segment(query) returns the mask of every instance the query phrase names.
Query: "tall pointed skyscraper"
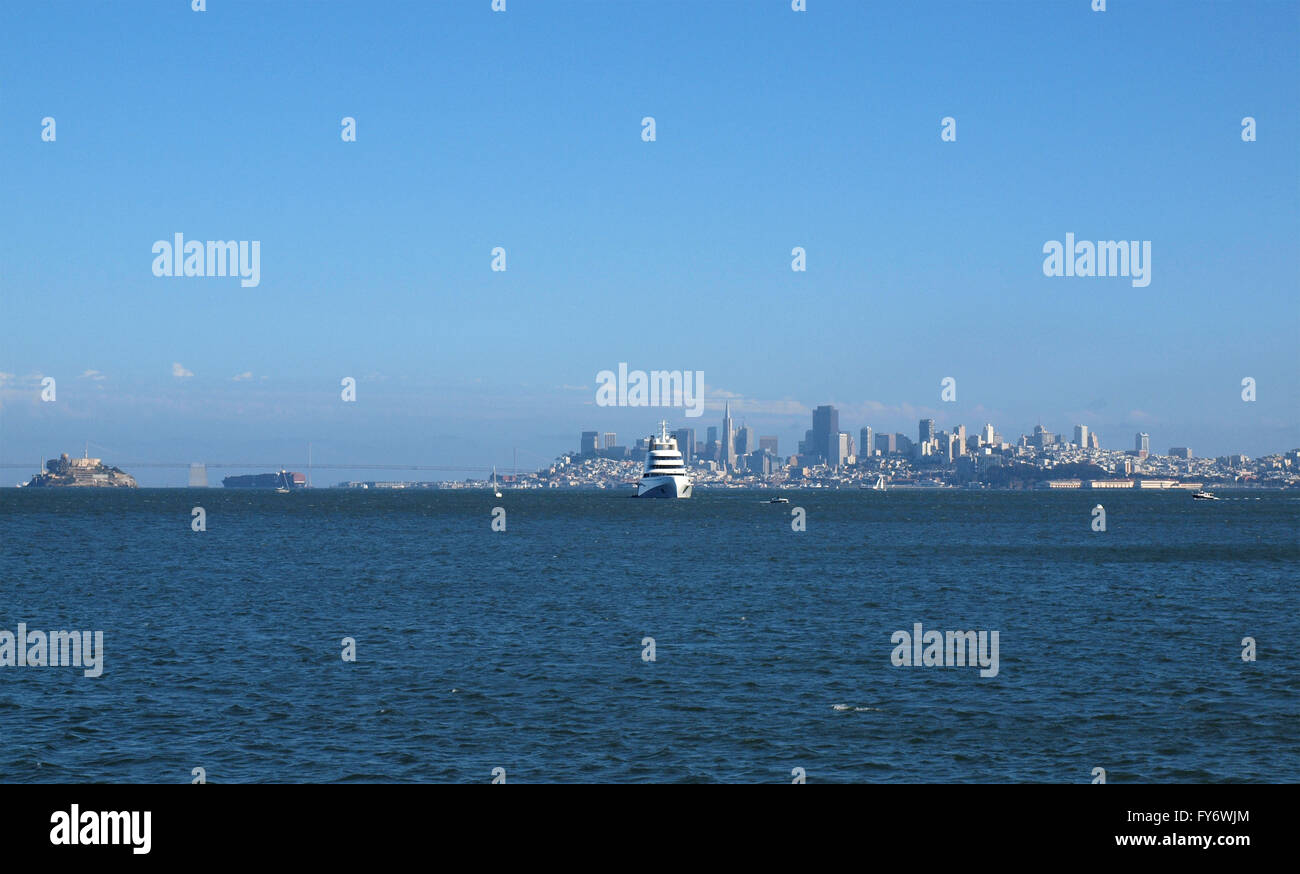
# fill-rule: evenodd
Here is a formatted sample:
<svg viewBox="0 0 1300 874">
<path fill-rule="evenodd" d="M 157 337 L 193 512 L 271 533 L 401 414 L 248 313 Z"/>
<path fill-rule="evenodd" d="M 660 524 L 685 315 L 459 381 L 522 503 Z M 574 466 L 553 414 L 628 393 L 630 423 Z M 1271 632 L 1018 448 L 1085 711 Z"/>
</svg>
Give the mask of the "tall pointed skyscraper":
<svg viewBox="0 0 1300 874">
<path fill-rule="evenodd" d="M 727 467 L 734 469 L 736 460 L 733 422 L 730 414 L 729 401 L 725 405 L 724 416 L 722 422 L 722 455 Z"/>
</svg>

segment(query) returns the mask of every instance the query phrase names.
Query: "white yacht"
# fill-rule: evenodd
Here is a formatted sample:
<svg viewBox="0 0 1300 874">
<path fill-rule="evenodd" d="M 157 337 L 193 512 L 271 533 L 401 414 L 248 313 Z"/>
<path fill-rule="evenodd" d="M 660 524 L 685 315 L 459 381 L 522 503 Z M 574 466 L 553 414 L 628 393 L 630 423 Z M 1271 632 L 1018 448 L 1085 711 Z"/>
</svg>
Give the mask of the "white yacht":
<svg viewBox="0 0 1300 874">
<path fill-rule="evenodd" d="M 677 446 L 676 439 L 667 433 L 667 422 L 661 422 L 660 436 L 650 436 L 645 470 L 638 484 L 637 497 L 664 498 L 689 498 L 692 493 L 692 484 L 684 466 L 682 455 Z"/>
</svg>

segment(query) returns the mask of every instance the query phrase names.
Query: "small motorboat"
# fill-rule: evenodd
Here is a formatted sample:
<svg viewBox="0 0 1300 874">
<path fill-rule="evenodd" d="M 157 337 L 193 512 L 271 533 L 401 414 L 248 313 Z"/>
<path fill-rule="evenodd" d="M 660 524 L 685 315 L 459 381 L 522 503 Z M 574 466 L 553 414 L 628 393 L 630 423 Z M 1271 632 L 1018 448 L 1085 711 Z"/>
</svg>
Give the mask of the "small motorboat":
<svg viewBox="0 0 1300 874">
<path fill-rule="evenodd" d="M 1193 500 L 1202 500 L 1215 501 L 1219 498 L 1212 493 L 1201 489 L 1193 494 Z"/>
<path fill-rule="evenodd" d="M 785 504 L 789 503 L 789 499 L 784 497 L 774 497 L 769 500 L 769 504 Z"/>
</svg>

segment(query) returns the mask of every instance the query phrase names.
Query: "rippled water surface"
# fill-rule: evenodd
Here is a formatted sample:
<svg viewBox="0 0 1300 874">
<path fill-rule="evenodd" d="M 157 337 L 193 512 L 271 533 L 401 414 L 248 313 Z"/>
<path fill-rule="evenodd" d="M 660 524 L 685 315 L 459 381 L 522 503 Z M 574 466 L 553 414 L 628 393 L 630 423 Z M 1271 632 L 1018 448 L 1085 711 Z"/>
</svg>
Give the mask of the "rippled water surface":
<svg viewBox="0 0 1300 874">
<path fill-rule="evenodd" d="M 102 629 L 106 656 L 98 679 L 71 667 L 0 667 L 0 781 L 187 781 L 202 766 L 209 781 L 488 781 L 499 766 L 511 781 L 788 781 L 799 766 L 810 781 L 1090 781 L 1093 767 L 1105 767 L 1109 781 L 1300 781 L 1300 500 L 1292 493 L 1229 493 L 1218 503 L 1192 502 L 1187 494 L 788 492 L 790 505 L 769 505 L 760 493 L 700 491 L 690 501 L 644 502 L 607 492 L 352 492 L 321 490 L 291 494 L 205 490 L 0 490 L 0 629 Z M 987 679 L 972 667 L 894 667 L 891 634 L 919 622 L 927 629 L 999 631 L 999 674 Z M 1109 530 L 1092 532 L 1090 509 L 1102 500 Z M 1243 662 L 1241 640 L 1258 640 L 1258 662 Z M 193 506 L 206 509 L 207 531 L 190 530 Z M 490 530 L 496 505 L 506 508 L 506 532 Z M 356 639 L 356 662 L 341 660 L 343 637 Z M 791 510 L 807 513 L 807 531 L 791 531 Z M 642 661 L 644 637 L 655 639 L 656 662 Z"/>
</svg>

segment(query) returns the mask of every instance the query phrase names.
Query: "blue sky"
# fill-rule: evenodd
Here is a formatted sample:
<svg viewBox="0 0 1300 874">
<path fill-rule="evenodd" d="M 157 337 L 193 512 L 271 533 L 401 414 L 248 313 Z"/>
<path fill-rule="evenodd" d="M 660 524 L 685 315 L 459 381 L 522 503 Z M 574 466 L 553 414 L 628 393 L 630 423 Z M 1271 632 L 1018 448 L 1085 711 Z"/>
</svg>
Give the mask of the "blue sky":
<svg viewBox="0 0 1300 874">
<path fill-rule="evenodd" d="M 1005 436 L 1088 423 L 1113 448 L 1148 430 L 1157 451 L 1189 444 L 1197 454 L 1278 452 L 1300 444 L 1300 129 L 1300 3 L 1123 2 L 1093 13 L 1088 2 L 810 2 L 805 14 L 783 2 L 512 1 L 496 14 L 488 2 L 210 2 L 204 14 L 176 2 L 5 4 L 0 17 L 0 461 L 23 462 L 92 443 L 106 459 L 303 461 L 310 440 L 318 462 L 461 464 L 537 464 L 575 446 L 581 429 L 647 434 L 660 416 L 703 430 L 723 404 L 792 453 L 817 404 L 836 403 L 843 428 L 915 432 L 918 416 L 974 427 L 991 420 Z M 631 368 L 704 370 L 710 396 L 706 416 L 594 406 L 595 374 L 625 361 Z M 1152 280 L 1044 277 L 1042 245 L 1066 236 L 1152 241 Z M 154 240 L 260 240 L 262 282 L 152 276 Z M 39 402 L 40 376 L 57 377 L 58 401 Z M 358 379 L 357 403 L 339 400 L 341 377 Z M 958 402 L 939 402 L 942 377 L 957 379 Z M 957 142 L 940 142 L 942 117 L 956 118 Z M 490 271 L 492 247 L 506 247 L 508 270 Z M 342 117 L 356 118 L 357 142 L 340 141 Z M 790 270 L 792 247 L 807 249 L 807 272 Z M 1241 141 L 1242 117 L 1257 119 L 1258 141 Z M 1258 401 L 1240 400 L 1244 376 L 1257 379 Z M 642 117 L 656 118 L 656 142 L 641 141 Z M 42 142 L 42 118 L 55 118 L 57 140 Z M 183 474 L 141 474 L 145 485 L 182 479 Z"/>
</svg>

